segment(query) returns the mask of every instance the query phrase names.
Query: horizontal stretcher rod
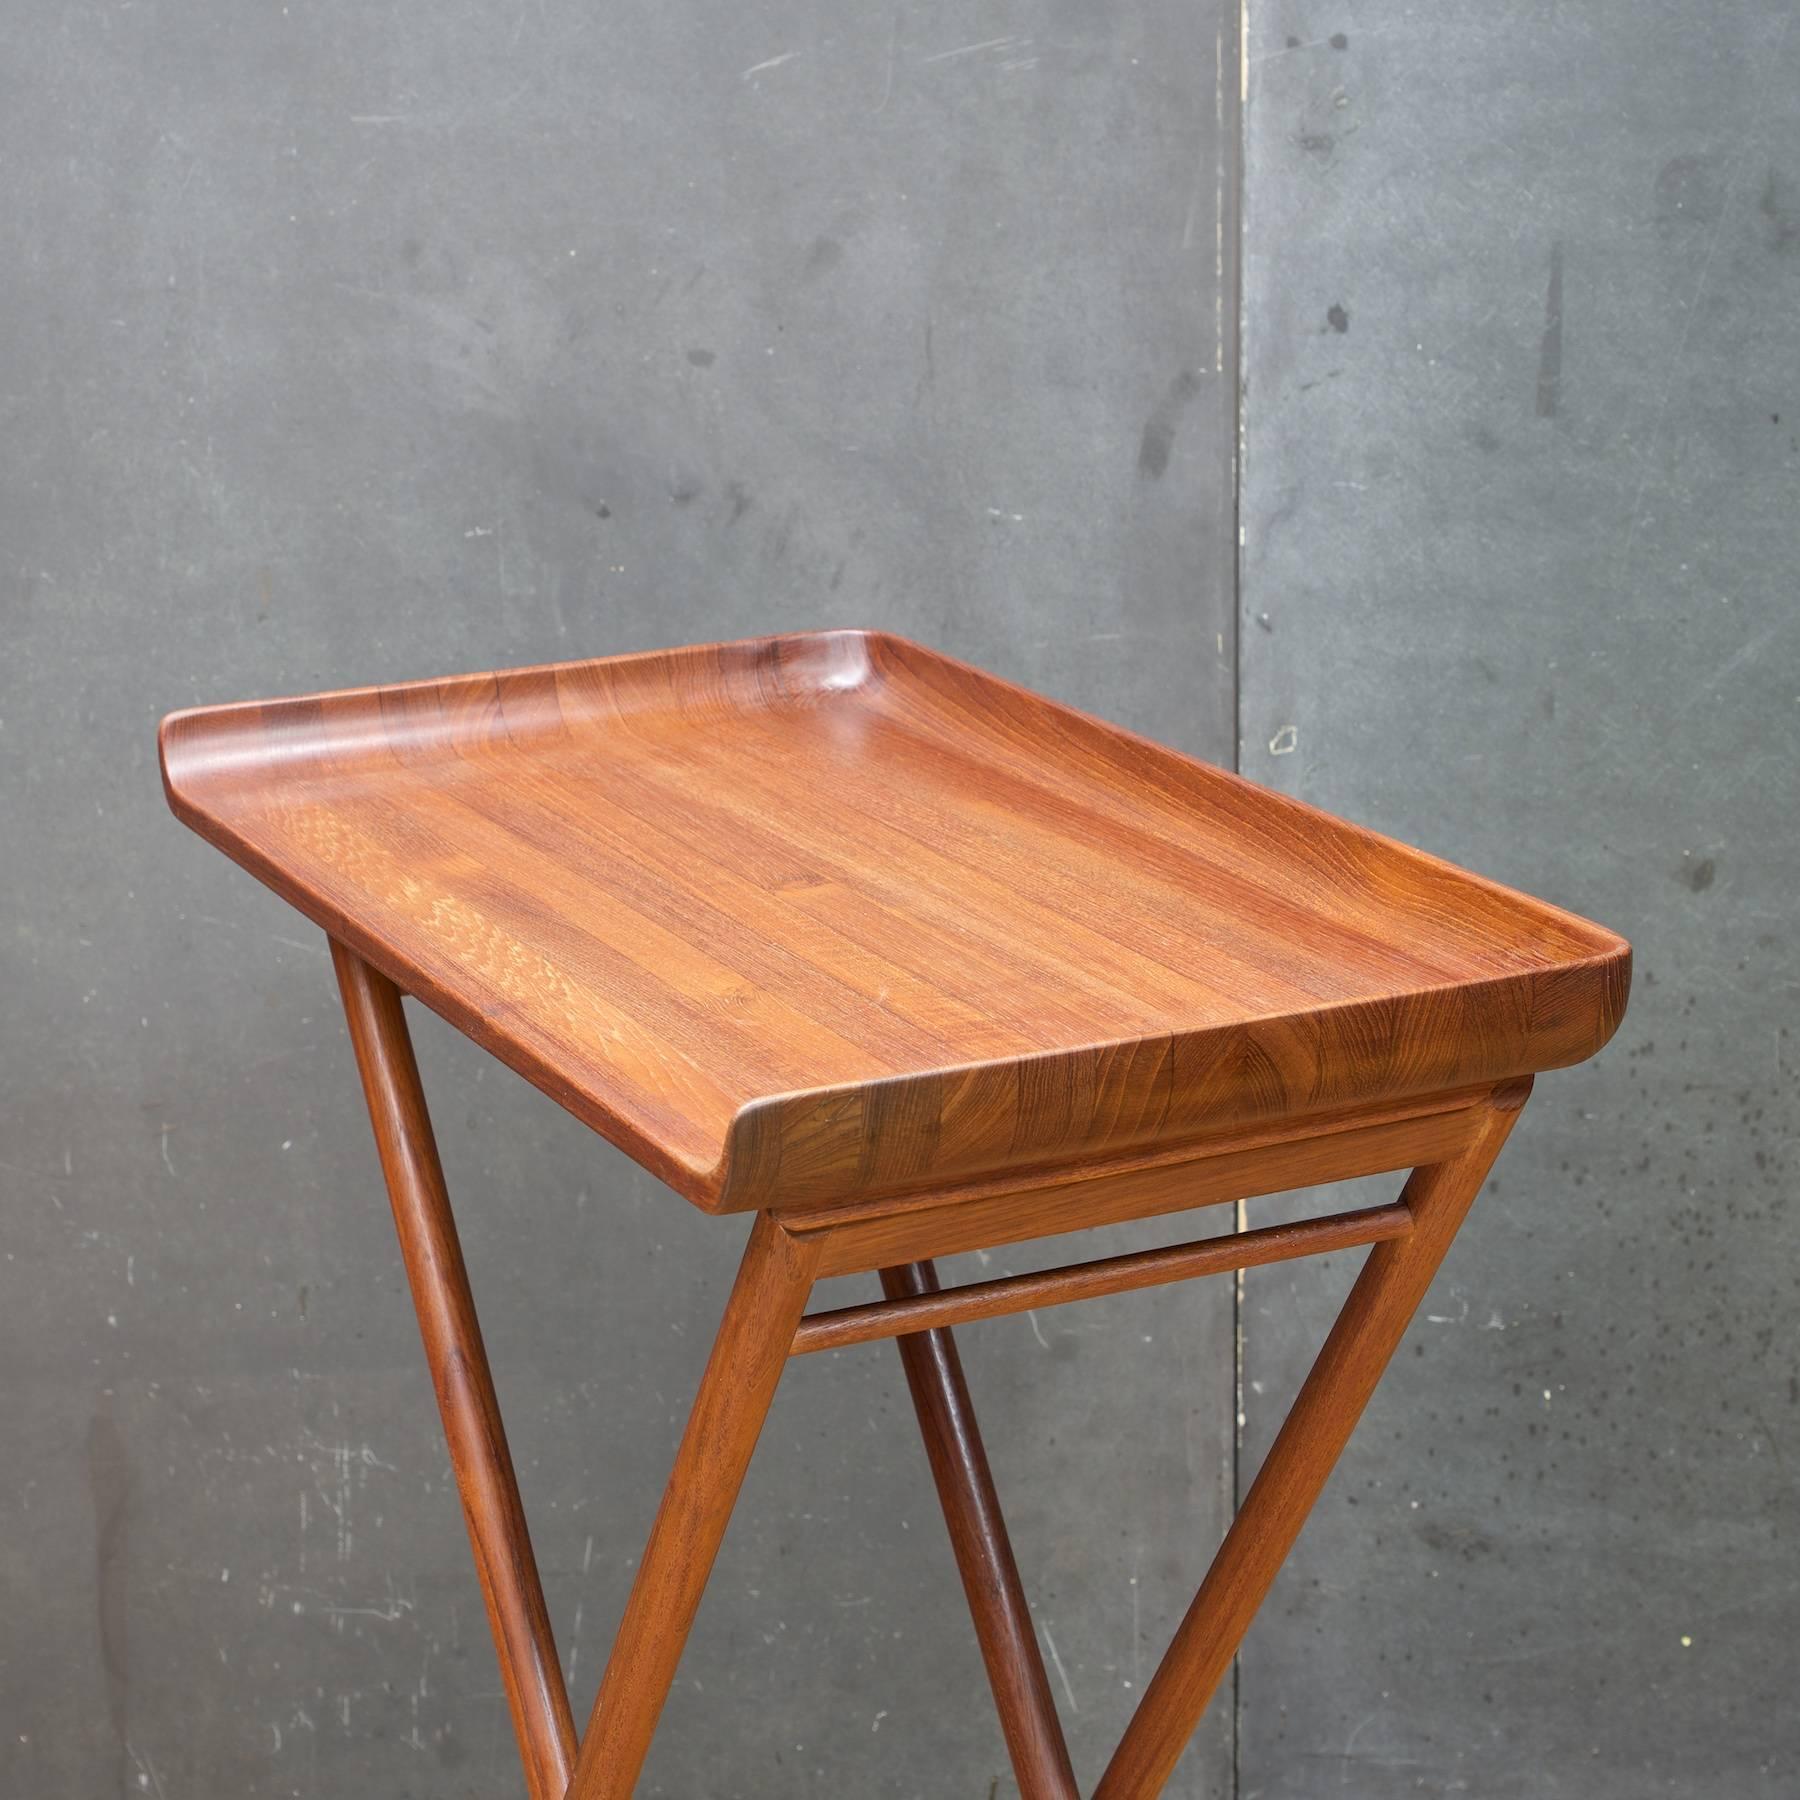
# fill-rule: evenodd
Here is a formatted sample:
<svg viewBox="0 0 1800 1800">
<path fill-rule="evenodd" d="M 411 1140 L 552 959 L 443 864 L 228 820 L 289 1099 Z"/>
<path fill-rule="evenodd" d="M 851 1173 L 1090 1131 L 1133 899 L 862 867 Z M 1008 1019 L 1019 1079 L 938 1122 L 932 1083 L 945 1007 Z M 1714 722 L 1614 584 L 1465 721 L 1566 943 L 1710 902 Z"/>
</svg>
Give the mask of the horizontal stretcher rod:
<svg viewBox="0 0 1800 1800">
<path fill-rule="evenodd" d="M 790 1352 L 794 1356 L 1197 1277 L 1361 1246 L 1408 1235 L 1413 1217 L 1403 1200 L 1388 1205 L 1273 1226 L 1183 1244 L 969 1284 L 908 1297 L 809 1314 L 799 1323 Z"/>
</svg>

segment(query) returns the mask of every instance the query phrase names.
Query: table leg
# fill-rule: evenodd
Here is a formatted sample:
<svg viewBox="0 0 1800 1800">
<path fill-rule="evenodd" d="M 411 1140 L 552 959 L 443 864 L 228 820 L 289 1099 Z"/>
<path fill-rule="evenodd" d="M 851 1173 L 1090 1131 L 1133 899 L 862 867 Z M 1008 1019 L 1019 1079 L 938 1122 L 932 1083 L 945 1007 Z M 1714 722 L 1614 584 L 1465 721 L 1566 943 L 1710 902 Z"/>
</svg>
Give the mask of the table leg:
<svg viewBox="0 0 1800 1800">
<path fill-rule="evenodd" d="M 757 1216 L 578 1754 L 568 1700 L 397 987 L 335 940 L 333 956 L 532 1800 L 630 1800 L 738 1493 L 832 1233 L 790 1232 L 771 1214 Z M 1530 1091 L 1524 1080 L 1496 1091 L 1475 1134 L 1457 1154 L 1414 1170 L 1402 1197 L 1412 1228 L 1377 1242 L 1102 1779 L 1094 1800 L 1152 1800 L 1163 1788 L 1355 1426 Z M 1024 1800 L 1075 1800 L 1076 1786 L 954 1342 L 947 1327 L 901 1335 L 901 1355 Z M 882 1269 L 888 1299 L 914 1298 L 938 1288 L 931 1264 L 918 1262 Z"/>
<path fill-rule="evenodd" d="M 766 1213 L 756 1219 L 581 1745 L 567 1800 L 628 1800 L 634 1789 L 736 1498 L 813 1284 L 819 1246 L 789 1234 Z"/>
<path fill-rule="evenodd" d="M 561 1800 L 574 1765 L 575 1735 L 568 1699 L 400 996 L 393 983 L 334 940 L 332 954 L 372 1123 L 532 1800 Z"/>
<path fill-rule="evenodd" d="M 904 1334 L 896 1339 L 1000 1717 L 1022 1800 L 1078 1800 L 1075 1779 L 952 1333 L 946 1328 Z M 890 1299 L 936 1291 L 939 1285 L 933 1264 L 925 1261 L 881 1270 L 882 1286 Z"/>
<path fill-rule="evenodd" d="M 1375 1245 L 1099 1785 L 1094 1800 L 1149 1800 L 1161 1792 L 1304 1523 L 1530 1092 L 1527 1080 L 1495 1092 L 1483 1128 L 1461 1155 L 1414 1171 L 1402 1195 L 1415 1220 L 1411 1234 Z"/>
</svg>

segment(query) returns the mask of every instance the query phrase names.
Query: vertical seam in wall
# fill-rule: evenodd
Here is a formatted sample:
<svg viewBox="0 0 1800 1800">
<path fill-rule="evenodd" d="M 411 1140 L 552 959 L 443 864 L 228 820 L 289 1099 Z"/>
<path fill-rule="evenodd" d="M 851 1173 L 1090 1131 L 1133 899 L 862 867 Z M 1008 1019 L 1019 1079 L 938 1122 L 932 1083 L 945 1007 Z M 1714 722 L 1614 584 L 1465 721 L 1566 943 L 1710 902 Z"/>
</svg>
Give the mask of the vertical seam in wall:
<svg viewBox="0 0 1800 1800">
<path fill-rule="evenodd" d="M 1242 773 L 1243 598 L 1242 593 L 1244 533 L 1242 506 L 1244 453 L 1246 432 L 1242 373 L 1244 324 L 1244 236 L 1247 158 L 1246 150 L 1249 68 L 1249 0 L 1239 0 L 1236 58 L 1238 99 L 1231 150 L 1233 159 L 1232 258 L 1232 326 L 1229 377 L 1232 386 L 1231 535 L 1233 623 L 1233 770 Z"/>
<path fill-rule="evenodd" d="M 1249 0 L 1239 0 L 1236 60 L 1237 102 L 1231 148 L 1233 159 L 1232 349 L 1229 376 L 1232 386 L 1231 524 L 1233 665 L 1232 670 L 1233 722 L 1232 767 L 1242 772 L 1243 663 L 1243 476 L 1246 433 L 1242 371 L 1245 322 L 1245 281 L 1244 258 L 1247 175 L 1247 124 L 1249 73 Z M 1245 1277 L 1241 1268 L 1234 1275 L 1232 1333 L 1233 1359 L 1230 1515 L 1234 1518 L 1241 1498 L 1245 1416 Z M 1242 1665 L 1241 1650 L 1233 1659 L 1230 1684 L 1230 1793 L 1233 1800 L 1242 1800 Z M 1240 1197 L 1235 1206 L 1235 1227 L 1240 1232 L 1246 1228 L 1246 1204 Z"/>
</svg>

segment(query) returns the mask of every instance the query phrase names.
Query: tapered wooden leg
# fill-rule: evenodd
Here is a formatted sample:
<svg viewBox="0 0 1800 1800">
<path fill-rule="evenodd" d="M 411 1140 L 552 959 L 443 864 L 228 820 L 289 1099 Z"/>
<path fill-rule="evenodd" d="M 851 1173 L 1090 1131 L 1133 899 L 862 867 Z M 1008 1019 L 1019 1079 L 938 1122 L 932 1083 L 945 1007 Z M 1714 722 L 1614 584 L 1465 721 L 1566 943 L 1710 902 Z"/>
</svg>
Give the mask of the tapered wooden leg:
<svg viewBox="0 0 1800 1800">
<path fill-rule="evenodd" d="M 819 1269 L 828 1233 L 790 1233 L 768 1213 L 757 1217 L 578 1755 L 567 1697 L 398 990 L 336 941 L 333 955 L 532 1800 L 630 1800 L 752 1453 Z M 1160 1793 L 1358 1420 L 1530 1091 L 1524 1080 L 1494 1093 L 1480 1129 L 1458 1155 L 1415 1171 L 1403 1194 L 1412 1229 L 1377 1243 L 1095 1793 L 1095 1800 L 1151 1800 Z M 954 1344 L 947 1328 L 901 1336 L 902 1358 L 1024 1800 L 1075 1800 L 1074 1779 Z M 889 1299 L 930 1294 L 938 1285 L 929 1263 L 882 1270 Z"/>
<path fill-rule="evenodd" d="M 1460 1156 L 1414 1172 L 1402 1195 L 1415 1220 L 1411 1234 L 1374 1247 L 1096 1791 L 1094 1800 L 1151 1800 L 1161 1792 L 1323 1487 L 1528 1095 L 1529 1081 L 1496 1092 L 1485 1126 Z"/>
<path fill-rule="evenodd" d="M 387 978 L 333 940 L 332 954 L 433 1381 L 532 1800 L 562 1800 L 574 1764 L 575 1736 L 566 1692 L 399 992 Z"/>
<path fill-rule="evenodd" d="M 581 1745 L 567 1800 L 625 1800 L 632 1794 L 813 1281 L 819 1247 L 791 1235 L 765 1213 L 756 1219 Z"/>
<path fill-rule="evenodd" d="M 948 1328 L 901 1335 L 896 1339 L 991 1684 L 1022 1800 L 1078 1800 L 1075 1779 L 954 1341 Z M 938 1290 L 934 1267 L 928 1261 L 881 1270 L 883 1290 L 891 1300 Z"/>
</svg>

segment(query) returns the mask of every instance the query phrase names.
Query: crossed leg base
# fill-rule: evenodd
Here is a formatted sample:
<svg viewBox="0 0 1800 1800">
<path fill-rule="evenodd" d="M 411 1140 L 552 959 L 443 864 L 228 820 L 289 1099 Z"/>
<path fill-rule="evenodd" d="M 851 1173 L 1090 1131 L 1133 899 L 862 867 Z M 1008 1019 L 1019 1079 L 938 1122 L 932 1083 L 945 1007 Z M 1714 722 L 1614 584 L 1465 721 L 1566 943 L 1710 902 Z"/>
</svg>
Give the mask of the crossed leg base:
<svg viewBox="0 0 1800 1800">
<path fill-rule="evenodd" d="M 1344 1167 L 1294 1163 L 1277 1143 L 1221 1158 L 1217 1176 L 1251 1193 L 1370 1172 L 1354 1159 L 1430 1147 L 1393 1206 L 943 1291 L 929 1259 L 933 1224 L 945 1249 L 941 1214 L 920 1211 L 914 1225 L 757 1216 L 585 1731 L 578 1740 L 397 987 L 335 941 L 333 956 L 532 1800 L 630 1800 L 764 1419 L 790 1355 L 838 1343 L 895 1335 L 1021 1794 L 1027 1800 L 1077 1800 L 1078 1791 L 949 1323 L 1362 1243 L 1374 1247 L 1096 1789 L 1093 1800 L 1149 1800 L 1162 1791 L 1409 1323 L 1528 1094 L 1528 1081 L 1461 1098 L 1456 1109 L 1343 1134 Z M 880 1267 L 883 1302 L 809 1317 L 805 1304 L 820 1275 Z M 1163 1201 L 1109 1218 L 1170 1210 Z M 896 1233 L 917 1240 L 895 1260 Z"/>
</svg>

